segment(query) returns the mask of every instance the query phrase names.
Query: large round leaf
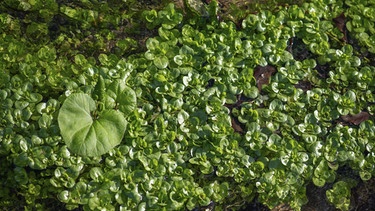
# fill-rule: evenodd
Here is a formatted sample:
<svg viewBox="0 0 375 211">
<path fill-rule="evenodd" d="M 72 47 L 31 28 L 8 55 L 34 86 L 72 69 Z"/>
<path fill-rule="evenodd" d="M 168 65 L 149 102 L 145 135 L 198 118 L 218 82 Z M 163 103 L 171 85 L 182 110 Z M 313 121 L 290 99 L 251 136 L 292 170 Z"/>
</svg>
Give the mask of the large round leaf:
<svg viewBox="0 0 375 211">
<path fill-rule="evenodd" d="M 83 156 L 98 156 L 107 152 L 120 143 L 124 135 L 127 122 L 121 112 L 113 110 L 105 110 L 97 116 L 92 115 L 96 111 L 96 106 L 95 102 L 89 95 L 81 93 L 71 95 L 66 99 L 59 112 L 58 121 L 62 136 L 69 149 L 73 152 Z"/>
</svg>

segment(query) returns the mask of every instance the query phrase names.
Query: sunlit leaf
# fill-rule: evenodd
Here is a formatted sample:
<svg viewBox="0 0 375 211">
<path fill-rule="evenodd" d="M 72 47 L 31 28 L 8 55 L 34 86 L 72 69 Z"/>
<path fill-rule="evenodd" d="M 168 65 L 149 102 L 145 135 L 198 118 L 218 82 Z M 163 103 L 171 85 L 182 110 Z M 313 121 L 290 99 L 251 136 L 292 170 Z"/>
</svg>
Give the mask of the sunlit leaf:
<svg viewBox="0 0 375 211">
<path fill-rule="evenodd" d="M 79 93 L 77 94 L 73 94 L 66 99 L 61 108 L 59 114 L 58 119 L 60 130 L 66 144 L 72 152 L 85 156 L 98 156 L 107 152 L 121 142 L 126 128 L 127 122 L 122 113 L 114 110 L 107 110 L 100 114 L 96 114 L 96 106 L 94 100 L 86 94 Z"/>
</svg>

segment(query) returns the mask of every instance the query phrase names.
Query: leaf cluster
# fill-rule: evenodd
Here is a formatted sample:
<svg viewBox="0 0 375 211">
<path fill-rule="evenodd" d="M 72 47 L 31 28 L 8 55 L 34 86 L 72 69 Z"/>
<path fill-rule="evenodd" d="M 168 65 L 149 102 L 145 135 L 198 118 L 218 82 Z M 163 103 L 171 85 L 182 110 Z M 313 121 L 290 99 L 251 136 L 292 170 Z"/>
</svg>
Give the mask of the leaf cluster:
<svg viewBox="0 0 375 211">
<path fill-rule="evenodd" d="M 124 38 L 116 32 L 132 14 L 132 10 L 125 5 L 108 2 L 82 0 L 75 3 L 56 3 L 40 4 L 35 1 L 3 1 L 0 8 L 11 8 L 27 16 L 23 19 L 1 12 L 0 73 L 0 155 L 1 174 L 0 203 L 11 208 L 16 192 L 25 199 L 25 208 L 47 208 L 42 200 L 56 198 L 69 210 L 81 207 L 85 210 L 178 210 L 213 207 L 218 210 L 237 209 L 254 198 L 271 208 L 285 202 L 298 211 L 307 202 L 306 186 L 312 181 L 317 187 L 336 182 L 332 189 L 327 191 L 328 200 L 343 211 L 348 209 L 351 184 L 337 173 L 342 166 L 349 166 L 364 181 L 375 175 L 374 142 L 374 66 L 368 57 L 371 53 L 371 39 L 361 39 L 371 33 L 371 2 L 364 3 L 338 0 L 321 0 L 280 8 L 273 12 L 266 10 L 246 16 L 239 26 L 230 21 L 222 21 L 214 15 L 218 10 L 217 2 L 202 6 L 203 12 L 187 19 L 171 3 L 161 11 L 152 10 L 143 12 L 142 16 L 149 29 L 156 29 L 157 35 L 147 39 L 144 53 L 125 53 L 136 46 L 132 39 Z M 58 26 L 51 25 L 59 17 L 68 22 Z M 113 40 L 118 49 L 111 51 L 105 46 Z M 345 27 L 336 23 L 347 21 Z M 90 28 L 100 30 L 96 35 Z"/>
</svg>

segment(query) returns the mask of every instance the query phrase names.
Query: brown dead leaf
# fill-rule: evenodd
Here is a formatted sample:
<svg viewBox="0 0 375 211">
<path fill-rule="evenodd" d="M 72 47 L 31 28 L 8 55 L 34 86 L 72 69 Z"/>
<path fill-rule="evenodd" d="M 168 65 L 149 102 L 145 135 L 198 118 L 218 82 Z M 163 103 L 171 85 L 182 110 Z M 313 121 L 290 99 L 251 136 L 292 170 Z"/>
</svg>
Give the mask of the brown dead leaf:
<svg viewBox="0 0 375 211">
<path fill-rule="evenodd" d="M 312 84 L 308 81 L 299 81 L 298 84 L 293 85 L 296 87 L 294 88 L 299 88 L 303 90 L 304 91 L 311 90 L 312 88 Z"/>
<path fill-rule="evenodd" d="M 276 72 L 276 68 L 270 65 L 265 66 L 263 67 L 258 65 L 258 66 L 255 67 L 254 72 L 254 77 L 256 80 L 257 86 L 259 91 L 261 91 L 262 87 L 262 85 L 267 84 L 265 85 L 269 84 L 270 76 L 271 78 L 272 74 Z"/>
<path fill-rule="evenodd" d="M 330 78 L 329 73 L 331 66 L 327 64 L 323 65 L 318 64 L 315 69 L 317 70 L 318 76 L 320 76 L 320 78 L 325 79 L 329 78 L 329 76 Z"/>
<path fill-rule="evenodd" d="M 359 113 L 354 115 L 349 115 L 341 116 L 341 119 L 346 122 L 356 125 L 358 125 L 362 122 L 368 120 L 370 116 L 371 115 L 367 112 L 366 112 L 363 111 Z"/>
<path fill-rule="evenodd" d="M 231 110 L 229 111 L 232 112 L 232 109 L 235 108 L 239 108 L 243 105 L 242 104 L 246 102 L 250 103 L 254 100 L 252 99 L 247 97 L 241 94 L 237 95 L 236 94 L 237 100 L 234 104 L 230 104 L 226 103 L 223 105 Z"/>
<path fill-rule="evenodd" d="M 344 14 L 345 13 L 341 13 L 338 17 L 334 18 L 333 20 L 337 28 L 344 34 L 343 41 L 347 42 L 346 30 L 346 26 L 345 24 L 346 18 Z"/>
<path fill-rule="evenodd" d="M 287 204 L 281 204 L 277 206 L 272 209 L 271 211 L 293 211 L 293 209 Z"/>
<path fill-rule="evenodd" d="M 232 116 L 231 117 L 231 123 L 232 127 L 236 133 L 237 132 L 240 133 L 242 136 L 245 132 L 244 131 L 244 127 L 243 124 L 238 121 L 238 119 Z"/>
<path fill-rule="evenodd" d="M 335 23 L 337 28 L 342 32 L 344 32 L 345 28 L 345 18 L 346 20 L 344 13 L 341 13 L 340 15 L 333 19 L 333 20 Z"/>
<path fill-rule="evenodd" d="M 230 114 L 229 114 L 231 118 L 231 125 L 235 132 L 239 133 L 239 134 L 243 135 L 246 133 L 244 132 L 246 127 L 245 126 L 243 123 L 239 122 L 238 118 L 234 116 L 232 112 L 233 108 L 240 108 L 244 102 L 251 102 L 251 99 L 241 95 L 241 94 L 236 96 L 237 98 L 237 99 L 236 103 L 232 104 L 224 104 L 224 106 L 228 108 L 230 110 Z"/>
</svg>

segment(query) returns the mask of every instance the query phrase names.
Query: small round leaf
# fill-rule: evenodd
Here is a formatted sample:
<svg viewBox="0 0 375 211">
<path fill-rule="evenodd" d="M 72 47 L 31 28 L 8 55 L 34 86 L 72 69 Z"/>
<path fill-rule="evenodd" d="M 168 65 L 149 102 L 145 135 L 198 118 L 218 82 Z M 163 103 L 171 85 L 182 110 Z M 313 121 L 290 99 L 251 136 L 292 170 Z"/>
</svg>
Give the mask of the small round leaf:
<svg viewBox="0 0 375 211">
<path fill-rule="evenodd" d="M 159 56 L 161 57 L 156 57 L 154 60 L 154 62 L 155 66 L 159 68 L 159 69 L 163 69 L 167 67 L 169 63 L 169 61 L 167 57 L 165 56 Z"/>
</svg>

